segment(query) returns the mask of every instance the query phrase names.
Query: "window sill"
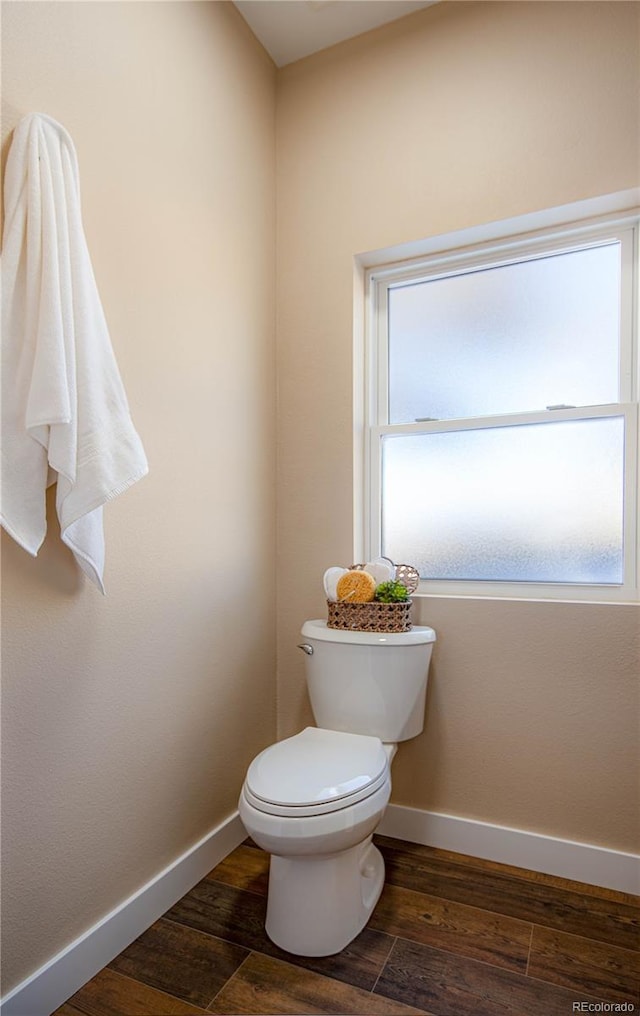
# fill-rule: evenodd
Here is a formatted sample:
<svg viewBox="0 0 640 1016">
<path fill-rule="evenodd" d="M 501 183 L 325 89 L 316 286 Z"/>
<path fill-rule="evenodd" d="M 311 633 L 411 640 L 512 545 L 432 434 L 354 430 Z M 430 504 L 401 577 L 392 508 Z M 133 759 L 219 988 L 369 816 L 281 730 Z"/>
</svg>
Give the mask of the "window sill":
<svg viewBox="0 0 640 1016">
<path fill-rule="evenodd" d="M 516 592 L 506 593 L 492 592 L 488 593 L 478 592 L 450 592 L 417 590 L 411 594 L 413 600 L 460 600 L 475 601 L 537 603 L 548 603 L 572 605 L 613 606 L 640 606 L 640 598 L 626 593 L 618 598 L 600 598 L 596 592 L 586 593 L 580 597 L 564 591 L 553 594 Z"/>
</svg>

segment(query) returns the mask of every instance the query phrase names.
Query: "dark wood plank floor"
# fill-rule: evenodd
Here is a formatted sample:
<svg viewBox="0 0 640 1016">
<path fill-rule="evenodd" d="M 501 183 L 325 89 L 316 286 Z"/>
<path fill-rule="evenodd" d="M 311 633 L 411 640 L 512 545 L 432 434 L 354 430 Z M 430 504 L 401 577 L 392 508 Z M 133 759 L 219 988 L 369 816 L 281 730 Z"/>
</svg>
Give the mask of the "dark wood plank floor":
<svg viewBox="0 0 640 1016">
<path fill-rule="evenodd" d="M 386 884 L 376 910 L 364 931 L 339 956 L 303 959 L 284 952 L 271 943 L 264 930 L 269 857 L 247 840 L 149 929 L 57 1010 L 56 1016 L 188 1016 L 192 1014 L 273 1014 L 351 1014 L 355 1016 L 401 1016 L 425 1013 L 435 1016 L 570 1016 L 578 1002 L 631 1003 L 640 1008 L 640 900 L 629 895 L 383 837 L 375 837 L 386 862 Z"/>
</svg>

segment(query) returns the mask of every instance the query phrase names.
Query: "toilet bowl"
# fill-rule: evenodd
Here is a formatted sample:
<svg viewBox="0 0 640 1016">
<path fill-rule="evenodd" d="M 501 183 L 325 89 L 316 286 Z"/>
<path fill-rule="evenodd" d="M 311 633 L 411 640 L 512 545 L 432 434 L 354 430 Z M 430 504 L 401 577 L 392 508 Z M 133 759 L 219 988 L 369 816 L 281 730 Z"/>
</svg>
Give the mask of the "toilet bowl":
<svg viewBox="0 0 640 1016">
<path fill-rule="evenodd" d="M 342 950 L 364 927 L 382 890 L 384 871 L 382 857 L 370 839 L 385 810 L 391 791 L 389 753 L 377 738 L 308 727 L 300 733 L 265 750 L 249 767 L 239 805 L 240 818 L 256 843 L 271 854 L 266 930 L 273 942 L 291 953 L 313 956 L 328 955 Z"/>
<path fill-rule="evenodd" d="M 399 741 L 415 736 L 423 728 L 425 695 L 430 656 L 435 634 L 431 628 L 412 629 L 411 633 L 391 634 L 333 631 L 321 620 L 304 624 L 306 673 L 314 715 L 319 724 L 265 749 L 250 764 L 240 797 L 238 811 L 247 831 L 256 844 L 271 854 L 266 922 L 267 935 L 281 948 L 296 955 L 321 956 L 340 952 L 365 926 L 381 893 L 384 881 L 384 862 L 371 837 L 382 818 L 391 793 L 390 766 Z"/>
</svg>

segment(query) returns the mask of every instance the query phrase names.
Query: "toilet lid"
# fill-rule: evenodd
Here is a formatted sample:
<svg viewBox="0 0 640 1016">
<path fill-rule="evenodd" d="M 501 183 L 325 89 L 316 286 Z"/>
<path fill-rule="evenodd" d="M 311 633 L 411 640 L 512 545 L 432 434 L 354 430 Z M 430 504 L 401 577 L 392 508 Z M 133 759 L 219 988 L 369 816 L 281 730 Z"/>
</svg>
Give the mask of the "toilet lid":
<svg viewBox="0 0 640 1016">
<path fill-rule="evenodd" d="M 266 749 L 254 759 L 248 770 L 245 787 L 254 806 L 264 805 L 264 810 L 271 811 L 275 808 L 300 809 L 299 813 L 310 814 L 342 808 L 373 793 L 388 778 L 388 758 L 379 738 L 308 727 L 298 734 Z"/>
</svg>

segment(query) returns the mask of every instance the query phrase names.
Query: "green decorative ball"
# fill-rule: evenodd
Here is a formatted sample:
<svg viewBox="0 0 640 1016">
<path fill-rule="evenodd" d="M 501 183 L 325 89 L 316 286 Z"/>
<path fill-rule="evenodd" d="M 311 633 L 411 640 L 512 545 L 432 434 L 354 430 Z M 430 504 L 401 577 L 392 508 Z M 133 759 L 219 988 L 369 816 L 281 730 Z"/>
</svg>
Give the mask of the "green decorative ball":
<svg viewBox="0 0 640 1016">
<path fill-rule="evenodd" d="M 375 592 L 375 600 L 386 603 L 403 602 L 409 600 L 409 594 L 407 589 L 401 582 L 390 580 L 392 581 L 386 581 L 378 585 Z"/>
</svg>

